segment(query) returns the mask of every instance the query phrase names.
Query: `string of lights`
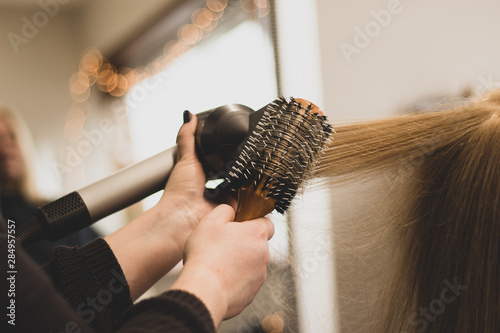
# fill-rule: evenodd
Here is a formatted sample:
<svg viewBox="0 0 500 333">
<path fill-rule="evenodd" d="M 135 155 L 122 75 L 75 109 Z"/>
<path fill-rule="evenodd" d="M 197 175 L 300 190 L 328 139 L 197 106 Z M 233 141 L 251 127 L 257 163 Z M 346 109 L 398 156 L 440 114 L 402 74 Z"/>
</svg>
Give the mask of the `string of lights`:
<svg viewBox="0 0 500 333">
<path fill-rule="evenodd" d="M 80 138 L 85 122 L 91 112 L 89 101 L 93 85 L 100 91 L 114 97 L 124 96 L 130 88 L 139 82 L 157 74 L 177 58 L 195 46 L 202 40 L 208 37 L 213 29 L 215 29 L 226 11 L 228 0 L 207 0 L 203 8 L 196 9 L 191 16 L 191 23 L 178 27 L 177 38 L 166 43 L 163 48 L 163 53 L 150 64 L 134 68 L 126 67 L 116 68 L 97 48 L 89 48 L 84 52 L 79 61 L 79 70 L 72 75 L 69 81 L 70 94 L 73 101 L 72 108 L 67 112 L 64 133 L 66 138 L 71 142 L 75 142 Z M 268 15 L 270 11 L 270 5 L 268 0 L 240 0 L 239 4 L 242 10 L 252 13 L 258 17 L 263 17 Z"/>
</svg>

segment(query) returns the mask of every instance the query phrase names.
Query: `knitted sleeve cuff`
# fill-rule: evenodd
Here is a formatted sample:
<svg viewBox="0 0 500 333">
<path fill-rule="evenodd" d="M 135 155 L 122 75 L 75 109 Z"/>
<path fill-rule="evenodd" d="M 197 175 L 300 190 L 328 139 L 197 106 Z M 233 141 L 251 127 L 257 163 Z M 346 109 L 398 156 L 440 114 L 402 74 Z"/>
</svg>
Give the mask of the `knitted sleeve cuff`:
<svg viewBox="0 0 500 333">
<path fill-rule="evenodd" d="M 126 319 L 121 322 L 122 329 L 118 332 L 126 332 L 133 331 L 134 327 L 141 327 L 141 332 L 156 332 L 161 328 L 165 329 L 168 328 L 167 332 L 175 332 L 212 333 L 216 332 L 214 324 L 210 313 L 202 301 L 192 294 L 181 290 L 170 290 L 156 297 L 142 301 L 134 306 L 125 316 Z"/>
<path fill-rule="evenodd" d="M 111 249 L 103 238 L 99 238 L 81 248 L 61 246 L 54 249 L 54 260 L 43 269 L 51 276 L 55 286 L 75 309 L 79 315 L 98 331 L 109 330 L 126 309 L 132 305 L 129 288 L 123 272 Z"/>
</svg>

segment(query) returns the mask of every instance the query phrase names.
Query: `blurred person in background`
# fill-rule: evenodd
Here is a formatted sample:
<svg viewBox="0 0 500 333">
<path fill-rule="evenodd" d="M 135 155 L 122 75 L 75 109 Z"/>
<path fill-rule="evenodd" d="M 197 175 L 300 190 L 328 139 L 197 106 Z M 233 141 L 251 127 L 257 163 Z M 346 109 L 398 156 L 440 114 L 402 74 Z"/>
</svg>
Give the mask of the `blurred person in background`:
<svg viewBox="0 0 500 333">
<path fill-rule="evenodd" d="M 0 215 L 5 220 L 9 219 L 15 221 L 17 228 L 21 227 L 28 219 L 34 215 L 37 207 L 49 201 L 41 195 L 35 185 L 33 170 L 34 145 L 29 130 L 21 116 L 3 105 L 0 105 Z M 58 245 L 81 246 L 96 238 L 97 234 L 91 228 L 85 228 L 79 232 L 61 239 L 57 242 L 41 241 L 25 249 L 38 264 L 44 264 L 52 259 L 53 248 Z"/>
</svg>

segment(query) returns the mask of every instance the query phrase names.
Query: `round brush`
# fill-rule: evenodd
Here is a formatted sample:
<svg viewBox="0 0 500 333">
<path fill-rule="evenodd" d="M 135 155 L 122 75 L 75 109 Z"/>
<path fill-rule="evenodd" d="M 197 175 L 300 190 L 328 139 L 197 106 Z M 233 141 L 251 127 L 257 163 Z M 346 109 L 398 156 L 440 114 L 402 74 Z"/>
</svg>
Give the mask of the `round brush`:
<svg viewBox="0 0 500 333">
<path fill-rule="evenodd" d="M 332 132 L 332 127 L 327 123 L 326 118 L 317 106 L 305 100 L 292 98 L 288 101 L 281 97 L 268 105 L 255 128 L 245 143 L 238 157 L 229 172 L 226 180 L 234 190 L 238 190 L 238 205 L 235 220 L 240 222 L 264 216 L 275 209 L 280 213 L 284 213 L 304 181 L 309 175 Z"/>
</svg>

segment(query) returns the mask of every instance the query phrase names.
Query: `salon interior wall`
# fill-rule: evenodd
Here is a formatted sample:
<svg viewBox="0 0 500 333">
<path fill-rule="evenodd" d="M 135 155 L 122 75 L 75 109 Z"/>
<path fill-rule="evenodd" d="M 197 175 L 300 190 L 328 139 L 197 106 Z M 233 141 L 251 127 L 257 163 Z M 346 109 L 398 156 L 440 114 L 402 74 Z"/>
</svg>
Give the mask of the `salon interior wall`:
<svg viewBox="0 0 500 333">
<path fill-rule="evenodd" d="M 36 143 L 37 148 L 44 152 L 43 164 L 47 164 L 56 158 L 57 151 L 63 148 L 63 130 L 65 119 L 64 115 L 71 105 L 71 100 L 68 88 L 68 80 L 76 67 L 79 49 L 78 40 L 73 37 L 80 35 L 74 24 L 75 18 L 73 11 L 66 10 L 65 13 L 51 17 L 47 24 L 35 30 L 26 29 L 26 38 L 23 34 L 23 26 L 28 26 L 27 21 L 33 24 L 33 16 L 41 9 L 26 2 L 20 6 L 6 5 L 2 1 L 0 11 L 0 102 L 9 106 L 16 110 L 24 117 Z M 44 190 L 48 190 L 49 195 L 62 189 L 56 185 L 57 179 L 47 166 L 43 172 L 50 179 L 44 186 Z M 15 34 L 24 40 L 21 44 L 11 43 L 8 37 L 9 32 Z"/>
<path fill-rule="evenodd" d="M 0 102 L 8 105 L 17 110 L 24 117 L 33 136 L 38 153 L 39 168 L 37 170 L 40 189 L 49 197 L 54 197 L 73 190 L 110 174 L 116 167 L 116 162 L 111 158 L 105 143 L 93 145 L 92 150 L 88 155 L 79 155 L 83 163 L 75 163 L 68 169 L 54 166 L 56 161 L 65 167 L 69 165 L 66 160 L 73 155 L 68 154 L 68 143 L 64 136 L 65 117 L 72 105 L 68 82 L 72 74 L 77 71 L 79 58 L 86 47 L 95 46 L 105 55 L 110 54 L 124 43 L 132 33 L 147 22 L 156 13 L 175 1 L 153 0 L 146 1 L 124 0 L 30 0 L 16 1 L 0 0 Z M 110 117 L 109 102 L 94 90 L 91 97 L 92 112 L 84 127 L 89 131 L 98 126 L 100 118 Z M 104 227 L 103 232 L 109 232 L 123 222 L 124 218 L 119 216 L 100 225 Z M 11 32 L 24 39 L 22 43 L 14 45 L 8 37 Z M 49 4 L 53 15 L 48 15 L 40 4 Z M 35 31 L 23 26 L 34 24 Z M 44 21 L 44 13 L 48 20 Z M 112 228 L 107 230 L 106 225 Z"/>
<path fill-rule="evenodd" d="M 500 82 L 500 67 L 498 61 L 500 54 L 500 44 L 496 42 L 496 33 L 500 28 L 498 17 L 500 2 L 493 0 L 442 0 L 438 1 L 426 0 L 317 0 L 322 62 L 322 78 L 326 109 L 334 120 L 347 120 L 363 118 L 374 118 L 394 114 L 401 108 L 423 97 L 439 94 L 457 94 L 467 87 L 484 90 L 488 84 L 498 87 Z"/>
</svg>

